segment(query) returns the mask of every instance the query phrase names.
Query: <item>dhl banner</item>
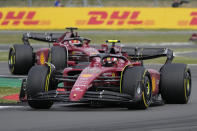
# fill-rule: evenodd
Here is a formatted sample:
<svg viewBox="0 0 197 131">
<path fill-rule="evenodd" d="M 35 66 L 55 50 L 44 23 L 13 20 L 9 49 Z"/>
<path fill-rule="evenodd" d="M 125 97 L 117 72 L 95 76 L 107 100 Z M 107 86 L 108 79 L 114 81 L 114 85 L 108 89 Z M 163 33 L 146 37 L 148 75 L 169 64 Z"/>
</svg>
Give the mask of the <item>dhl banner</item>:
<svg viewBox="0 0 197 131">
<path fill-rule="evenodd" d="M 197 29 L 197 8 L 137 8 L 121 7 L 117 8 L 111 7 L 102 7 L 104 8 L 99 7 L 95 8 L 91 7 L 83 7 L 79 8 L 71 7 L 54 7 L 32 8 L 14 8 L 8 7 L 10 8 L 0 8 L 0 30 L 9 29 L 65 29 L 65 27 L 77 27 L 81 29 Z"/>
</svg>

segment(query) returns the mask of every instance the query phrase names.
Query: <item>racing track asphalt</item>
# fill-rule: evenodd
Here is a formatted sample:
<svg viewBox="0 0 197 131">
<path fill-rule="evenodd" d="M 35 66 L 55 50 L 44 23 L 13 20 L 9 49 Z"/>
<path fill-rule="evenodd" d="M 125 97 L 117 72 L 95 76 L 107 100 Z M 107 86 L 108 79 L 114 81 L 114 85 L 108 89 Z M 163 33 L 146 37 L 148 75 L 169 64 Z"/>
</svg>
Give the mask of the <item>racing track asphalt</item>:
<svg viewBox="0 0 197 131">
<path fill-rule="evenodd" d="M 47 110 L 34 110 L 26 105 L 0 105 L 0 130 L 3 131 L 40 131 L 104 131 L 110 130 L 117 131 L 159 131 L 196 131 L 197 129 L 197 65 L 190 65 L 192 73 L 192 82 L 193 87 L 191 97 L 191 99 L 188 104 L 180 105 L 182 104 L 171 104 L 159 106 L 150 107 L 146 110 L 127 110 L 126 108 L 106 106 L 104 107 L 89 107 L 88 105 L 60 104 L 55 104 L 51 109 Z M 0 74 L 8 74 L 7 63 L 0 63 Z M 154 66 L 154 68 L 158 68 L 158 66 Z"/>
</svg>

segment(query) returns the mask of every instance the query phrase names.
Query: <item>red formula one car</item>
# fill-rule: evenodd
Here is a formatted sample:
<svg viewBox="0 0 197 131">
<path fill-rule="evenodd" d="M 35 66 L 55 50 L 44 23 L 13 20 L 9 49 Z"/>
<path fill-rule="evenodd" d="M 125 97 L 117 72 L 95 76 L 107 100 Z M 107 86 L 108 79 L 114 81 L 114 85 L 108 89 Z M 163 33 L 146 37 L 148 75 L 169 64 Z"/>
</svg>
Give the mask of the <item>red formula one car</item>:
<svg viewBox="0 0 197 131">
<path fill-rule="evenodd" d="M 189 41 L 197 43 L 197 33 L 193 33 L 189 40 Z"/>
<path fill-rule="evenodd" d="M 76 28 L 66 28 L 70 30 L 70 32 L 63 33 L 25 33 L 23 36 L 23 40 L 24 44 L 16 44 L 10 47 L 9 54 L 9 59 L 8 63 L 10 71 L 13 74 L 27 74 L 30 68 L 35 64 L 40 65 L 44 65 L 45 62 L 49 62 L 53 64 L 58 70 L 63 69 L 68 66 L 77 64 L 77 63 L 89 60 L 89 56 L 94 55 L 99 53 L 100 52 L 96 49 L 89 46 L 90 39 L 89 41 L 89 39 L 78 36 L 78 34 L 72 31 L 78 29 Z M 34 52 L 32 47 L 29 42 L 29 39 L 32 39 L 40 41 L 49 42 L 53 42 L 53 46 L 48 48 L 42 48 Z"/>
<path fill-rule="evenodd" d="M 177 103 L 184 104 L 188 102 L 191 92 L 191 74 L 190 70 L 186 64 L 172 63 L 173 57 L 173 53 L 170 49 L 162 48 L 130 48 L 131 52 L 127 53 L 127 57 L 123 51 L 114 54 L 113 45 L 109 53 L 102 53 L 90 56 L 90 61 L 87 66 L 83 66 L 79 63 L 72 67 L 66 68 L 62 71 L 58 71 L 53 64 L 47 63 L 44 65 L 38 65 L 31 68 L 26 79 L 24 79 L 22 84 L 20 98 L 22 101 L 27 100 L 30 107 L 37 109 L 46 109 L 51 107 L 54 102 L 99 103 L 117 103 L 130 109 L 132 108 L 145 109 L 156 102 L 162 97 L 162 101 L 166 103 Z M 167 56 L 166 62 L 159 71 L 152 69 L 146 69 L 143 65 L 143 60 L 156 58 L 164 56 Z M 110 40 L 114 45 L 118 41 Z"/>
</svg>

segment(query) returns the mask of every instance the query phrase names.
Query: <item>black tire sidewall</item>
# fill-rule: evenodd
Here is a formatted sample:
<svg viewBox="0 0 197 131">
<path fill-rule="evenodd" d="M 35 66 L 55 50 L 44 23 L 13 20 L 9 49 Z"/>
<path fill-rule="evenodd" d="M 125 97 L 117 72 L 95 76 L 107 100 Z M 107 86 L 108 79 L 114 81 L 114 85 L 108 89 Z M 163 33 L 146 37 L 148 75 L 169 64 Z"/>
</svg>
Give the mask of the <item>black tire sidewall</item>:
<svg viewBox="0 0 197 131">
<path fill-rule="evenodd" d="M 139 96 L 137 101 L 126 106 L 130 109 L 131 108 L 146 109 L 151 103 L 152 91 L 152 87 L 150 75 L 149 73 L 144 67 L 140 66 L 138 67 L 128 67 L 124 70 L 122 78 L 121 87 L 121 92 L 127 94 L 131 95 L 132 99 L 135 101 L 135 100 L 137 97 L 135 96 Z M 145 86 L 144 86 L 146 83 L 147 82 L 146 79 L 150 79 L 149 80 L 151 91 L 150 90 L 151 95 L 150 100 L 146 100 L 145 94 L 143 97 L 143 93 L 145 93 Z M 136 93 L 137 91 L 138 86 L 140 86 L 141 90 L 141 93 L 139 94 Z"/>
<path fill-rule="evenodd" d="M 176 63 L 170 63 L 172 64 L 167 64 L 162 67 L 161 70 L 160 86 L 160 90 L 161 94 L 162 97 L 165 102 L 166 103 L 171 104 L 169 103 L 176 104 L 186 104 L 188 101 L 190 96 L 191 90 L 191 88 L 187 97 L 185 95 L 186 91 L 185 79 L 186 73 L 189 72 L 190 76 L 190 89 L 191 87 L 191 74 L 190 70 L 187 66 L 186 64 Z"/>
<path fill-rule="evenodd" d="M 53 103 L 52 101 L 46 100 L 34 100 L 34 98 L 37 94 L 41 92 L 45 92 L 46 82 L 47 77 L 49 73 L 49 68 L 47 66 L 37 65 L 33 67 L 32 67 L 29 72 L 28 74 L 27 83 L 27 95 L 28 103 L 32 108 L 41 109 L 47 109 L 51 107 Z M 48 86 L 48 90 L 51 90 L 51 88 L 49 84 Z"/>
<path fill-rule="evenodd" d="M 19 74 L 23 75 L 28 73 L 29 69 L 34 65 L 33 54 L 33 48 L 31 46 L 27 45 L 24 45 L 16 44 L 12 46 L 11 46 L 9 50 L 9 56 L 8 58 L 10 62 L 10 60 L 12 52 L 15 58 L 14 60 L 14 64 L 12 65 L 11 66 L 9 62 L 8 61 L 8 65 L 11 73 L 14 74 Z"/>
<path fill-rule="evenodd" d="M 62 70 L 67 67 L 67 48 L 64 47 L 54 46 L 51 48 L 51 63 L 55 66 L 56 70 Z"/>
</svg>

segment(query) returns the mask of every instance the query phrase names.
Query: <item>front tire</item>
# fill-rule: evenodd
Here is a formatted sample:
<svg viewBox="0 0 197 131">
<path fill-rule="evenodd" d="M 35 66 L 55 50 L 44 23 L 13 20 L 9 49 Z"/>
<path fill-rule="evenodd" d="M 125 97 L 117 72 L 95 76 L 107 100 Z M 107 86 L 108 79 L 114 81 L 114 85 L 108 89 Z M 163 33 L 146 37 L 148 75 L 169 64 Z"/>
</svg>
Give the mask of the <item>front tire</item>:
<svg viewBox="0 0 197 131">
<path fill-rule="evenodd" d="M 33 100 L 35 99 L 37 94 L 41 92 L 46 92 L 50 90 L 51 90 L 50 77 L 50 72 L 48 67 L 46 66 L 38 65 L 31 68 L 28 74 L 27 83 L 27 93 L 28 103 L 30 107 L 37 109 L 49 109 L 53 104 L 53 102 L 48 100 Z"/>
<path fill-rule="evenodd" d="M 168 64 L 164 65 L 161 69 L 161 78 L 160 85 L 161 95 L 165 103 L 182 104 L 186 104 L 190 98 L 191 90 L 192 86 L 191 85 L 191 72 L 189 68 L 188 68 L 186 64 L 172 63 L 173 64 Z"/>
<path fill-rule="evenodd" d="M 134 101 L 135 102 L 129 103 L 126 105 L 128 109 L 136 108 L 137 109 L 145 109 L 149 107 L 151 103 L 152 95 L 152 87 L 150 75 L 148 71 L 143 67 L 139 67 L 141 66 L 137 67 L 127 67 L 124 71 L 122 75 L 121 88 L 121 92 L 127 94 L 131 95 L 131 96 Z"/>
</svg>

